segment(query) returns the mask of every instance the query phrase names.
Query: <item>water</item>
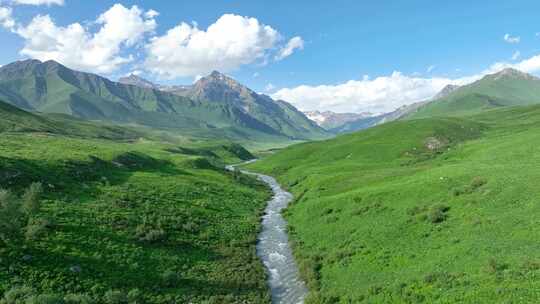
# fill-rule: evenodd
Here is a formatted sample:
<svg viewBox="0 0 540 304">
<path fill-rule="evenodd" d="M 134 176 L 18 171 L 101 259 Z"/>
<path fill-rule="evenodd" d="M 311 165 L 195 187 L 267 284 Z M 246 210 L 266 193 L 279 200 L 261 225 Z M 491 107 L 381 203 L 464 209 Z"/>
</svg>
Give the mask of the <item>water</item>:
<svg viewBox="0 0 540 304">
<path fill-rule="evenodd" d="M 255 176 L 260 180 L 267 184 L 272 190 L 274 194 L 273 198 L 268 203 L 262 221 L 262 229 L 258 237 L 257 254 L 266 268 L 268 276 L 268 282 L 272 296 L 272 303 L 277 304 L 299 304 L 303 303 L 308 291 L 304 283 L 300 278 L 298 268 L 294 260 L 291 249 L 289 245 L 287 231 L 287 224 L 281 213 L 293 199 L 292 194 L 283 190 L 279 184 L 274 178 L 269 176 L 245 171 L 241 172 Z M 226 168 L 233 171 L 235 166 L 230 166 Z"/>
</svg>

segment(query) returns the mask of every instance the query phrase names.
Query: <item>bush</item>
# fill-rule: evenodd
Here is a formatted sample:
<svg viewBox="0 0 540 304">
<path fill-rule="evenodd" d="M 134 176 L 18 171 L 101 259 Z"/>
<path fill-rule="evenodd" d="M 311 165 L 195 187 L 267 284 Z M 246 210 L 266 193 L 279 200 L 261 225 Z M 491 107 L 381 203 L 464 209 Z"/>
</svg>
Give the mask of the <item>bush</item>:
<svg viewBox="0 0 540 304">
<path fill-rule="evenodd" d="M 180 277 L 177 272 L 170 270 L 166 270 L 161 276 L 161 278 L 163 286 L 171 288 L 176 286 L 179 283 Z"/>
<path fill-rule="evenodd" d="M 103 299 L 106 304 L 123 304 L 127 303 L 127 298 L 125 294 L 121 291 L 117 290 L 110 290 L 105 293 L 105 294 Z"/>
<path fill-rule="evenodd" d="M 60 296 L 52 294 L 43 294 L 41 295 L 36 295 L 31 297 L 25 301 L 25 304 L 64 304 L 63 298 Z"/>
<path fill-rule="evenodd" d="M 446 220 L 447 218 L 447 212 L 451 209 L 447 206 L 443 205 L 436 205 L 438 206 L 433 206 L 429 211 L 427 215 L 427 219 L 432 223 L 440 223 Z"/>
<path fill-rule="evenodd" d="M 32 296 L 33 296 L 35 292 L 32 288 L 24 286 L 19 286 L 21 287 L 14 287 L 7 291 L 0 302 L 2 304 L 18 304 L 22 303 Z"/>
<path fill-rule="evenodd" d="M 135 304 L 144 303 L 143 299 L 143 295 L 141 291 L 138 289 L 133 289 L 128 292 L 127 299 L 130 304 Z"/>
<path fill-rule="evenodd" d="M 7 190 L 0 190 L 0 240 L 7 244 L 17 243 L 26 238 L 31 240 L 39 237 L 43 235 L 43 231 L 44 225 L 38 220 L 37 216 L 40 210 L 40 198 L 42 191 L 42 187 L 40 183 L 33 183 L 20 198 L 17 197 Z"/>
<path fill-rule="evenodd" d="M 160 227 L 156 228 L 153 228 L 148 226 L 144 224 L 140 225 L 139 224 L 136 228 L 135 235 L 138 240 L 142 242 L 156 243 L 159 242 L 163 241 L 167 239 L 167 235 L 165 231 L 161 228 Z"/>
<path fill-rule="evenodd" d="M 90 296 L 82 294 L 71 294 L 64 297 L 64 303 L 67 304 L 93 304 L 94 302 Z"/>
</svg>

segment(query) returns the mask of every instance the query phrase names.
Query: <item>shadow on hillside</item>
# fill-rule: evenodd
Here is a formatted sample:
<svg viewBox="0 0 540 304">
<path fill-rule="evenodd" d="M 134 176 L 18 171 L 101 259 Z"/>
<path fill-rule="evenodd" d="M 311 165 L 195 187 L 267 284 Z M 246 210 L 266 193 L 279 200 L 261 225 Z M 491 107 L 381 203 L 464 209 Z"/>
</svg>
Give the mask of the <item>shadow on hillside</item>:
<svg viewBox="0 0 540 304">
<path fill-rule="evenodd" d="M 34 182 L 41 182 L 47 189 L 46 193 L 60 193 L 68 195 L 74 192 L 90 192 L 95 194 L 98 188 L 90 184 L 97 182 L 112 185 L 122 184 L 128 180 L 130 176 L 136 172 L 154 172 L 167 175 L 192 175 L 188 172 L 180 169 L 171 162 L 164 160 L 159 160 L 140 152 L 125 152 L 108 161 L 92 155 L 88 156 L 87 160 L 68 160 L 53 162 L 20 158 L 9 158 L 0 156 L 0 187 L 17 191 L 23 189 Z"/>
</svg>

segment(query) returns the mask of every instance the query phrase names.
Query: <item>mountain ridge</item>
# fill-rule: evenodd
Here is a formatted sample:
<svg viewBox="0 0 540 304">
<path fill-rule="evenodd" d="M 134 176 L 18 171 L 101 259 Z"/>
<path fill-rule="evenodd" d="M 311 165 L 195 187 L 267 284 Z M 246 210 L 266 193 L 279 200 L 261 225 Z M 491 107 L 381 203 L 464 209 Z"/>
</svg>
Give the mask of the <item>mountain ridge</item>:
<svg viewBox="0 0 540 304">
<path fill-rule="evenodd" d="M 325 131 L 314 124 L 292 106 L 281 101 L 275 101 L 267 96 L 257 94 L 238 83 L 232 85 L 228 79 L 220 88 L 234 91 L 236 87 L 250 93 L 246 95 L 230 94 L 218 94 L 202 84 L 201 80 L 182 92 L 168 92 L 156 87 L 150 82 L 144 83 L 144 87 L 112 81 L 99 75 L 72 70 L 54 61 L 25 60 L 12 63 L 0 68 L 0 99 L 28 111 L 66 114 L 85 119 L 125 124 L 134 124 L 199 137 L 211 137 L 247 140 L 303 140 L 329 137 Z M 222 76 L 214 75 L 214 81 L 220 80 Z M 246 103 L 250 105 L 250 111 L 243 107 Z"/>
</svg>

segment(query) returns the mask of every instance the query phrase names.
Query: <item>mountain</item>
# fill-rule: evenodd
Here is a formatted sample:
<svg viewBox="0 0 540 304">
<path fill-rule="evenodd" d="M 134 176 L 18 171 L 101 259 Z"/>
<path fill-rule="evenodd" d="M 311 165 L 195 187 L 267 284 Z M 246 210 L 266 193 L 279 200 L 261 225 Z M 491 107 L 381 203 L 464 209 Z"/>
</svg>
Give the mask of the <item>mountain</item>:
<svg viewBox="0 0 540 304">
<path fill-rule="evenodd" d="M 173 93 L 133 75 L 122 80 L 124 83 L 114 82 L 98 75 L 72 70 L 54 61 L 41 62 L 37 60 L 28 60 L 11 63 L 0 68 L 0 99 L 25 110 L 52 113 L 66 114 L 81 118 L 115 123 L 140 125 L 172 132 L 187 136 L 210 138 L 225 138 L 239 140 L 264 141 L 304 140 L 328 137 L 326 132 L 311 121 L 291 105 L 283 101 L 275 101 L 267 96 L 257 94 L 221 73 L 215 72 L 189 87 L 180 86 L 167 88 Z"/>
<path fill-rule="evenodd" d="M 540 103 L 540 79 L 531 75 L 524 73 L 514 69 L 508 68 L 494 74 L 488 75 L 477 81 L 468 85 L 457 88 L 446 94 L 420 107 L 405 117 L 410 118 L 423 118 L 437 116 L 458 116 L 475 114 L 487 110 L 503 107 L 532 105 Z"/>
<path fill-rule="evenodd" d="M 129 76 L 120 78 L 118 80 L 119 83 L 128 85 L 132 85 L 137 86 L 142 88 L 159 89 L 159 85 L 155 84 L 150 81 L 138 76 L 134 74 L 130 74 Z"/>
<path fill-rule="evenodd" d="M 192 86 L 180 85 L 166 85 L 156 84 L 135 74 L 131 74 L 127 76 L 119 78 L 118 82 L 122 84 L 131 85 L 137 86 L 143 88 L 154 89 L 166 92 L 178 94 L 190 89 Z"/>
<path fill-rule="evenodd" d="M 341 126 L 348 122 L 370 117 L 373 116 L 371 113 L 337 113 L 330 111 L 323 111 L 325 112 L 317 111 L 307 111 L 303 113 L 309 118 L 320 126 L 328 130 L 340 127 Z"/>
<path fill-rule="evenodd" d="M 361 118 L 356 120 L 350 121 L 336 128 L 330 129 L 329 131 L 335 134 L 345 133 L 349 133 L 369 128 L 374 126 L 393 121 L 406 117 L 417 110 L 419 108 L 429 103 L 435 99 L 430 99 L 430 100 L 418 102 L 409 105 L 405 105 L 400 107 L 392 112 L 386 113 L 379 115 Z M 435 96 L 445 96 L 459 87 L 450 85 L 445 87 L 442 91 Z"/>
</svg>

